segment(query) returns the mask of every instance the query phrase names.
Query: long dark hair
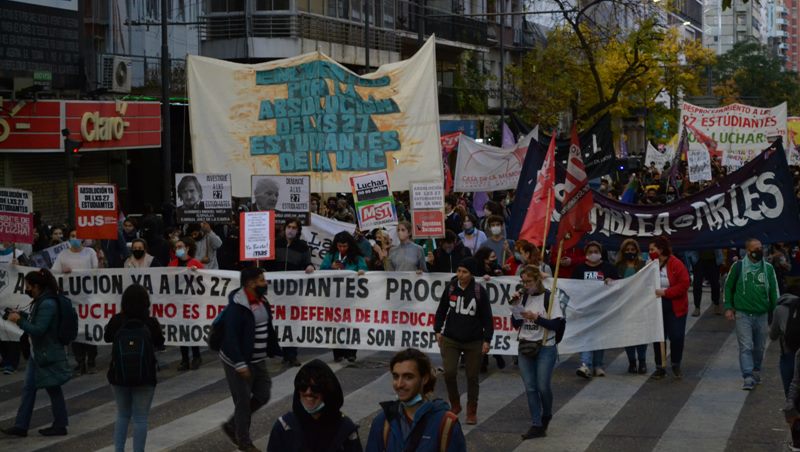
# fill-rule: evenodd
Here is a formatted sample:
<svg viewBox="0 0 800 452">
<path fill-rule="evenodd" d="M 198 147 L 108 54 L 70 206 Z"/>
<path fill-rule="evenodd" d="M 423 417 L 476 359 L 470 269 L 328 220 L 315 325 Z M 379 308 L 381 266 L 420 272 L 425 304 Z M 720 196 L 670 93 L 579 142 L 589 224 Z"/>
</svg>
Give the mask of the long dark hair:
<svg viewBox="0 0 800 452">
<path fill-rule="evenodd" d="M 51 272 L 47 269 L 39 269 L 41 270 L 28 272 L 24 278 L 26 283 L 31 286 L 38 286 L 42 292 L 42 293 L 49 292 L 54 295 L 58 294 L 60 291 L 57 281 Z"/>
<path fill-rule="evenodd" d="M 348 231 L 341 231 L 335 235 L 328 249 L 328 253 L 333 256 L 338 253 L 337 244 L 344 243 L 348 245 L 348 249 L 346 259 L 352 262 L 356 261 L 358 256 L 363 256 L 353 236 Z"/>
<path fill-rule="evenodd" d="M 132 284 L 126 288 L 122 295 L 121 304 L 122 313 L 128 317 L 143 320 L 147 319 L 149 316 L 150 301 L 148 292 L 142 285 L 136 284 Z"/>
</svg>

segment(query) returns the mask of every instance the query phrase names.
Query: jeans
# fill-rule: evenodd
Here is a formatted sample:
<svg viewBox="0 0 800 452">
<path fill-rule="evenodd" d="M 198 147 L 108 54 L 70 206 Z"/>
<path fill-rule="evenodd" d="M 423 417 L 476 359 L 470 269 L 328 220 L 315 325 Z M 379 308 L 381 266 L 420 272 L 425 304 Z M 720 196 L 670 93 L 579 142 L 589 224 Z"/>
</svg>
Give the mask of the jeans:
<svg viewBox="0 0 800 452">
<path fill-rule="evenodd" d="M 603 362 L 604 358 L 604 350 L 598 350 L 594 351 L 589 351 L 581 352 L 580 356 L 581 362 L 585 364 L 590 368 L 602 368 L 604 364 Z"/>
<path fill-rule="evenodd" d="M 259 362 L 249 364 L 249 369 L 252 377 L 246 381 L 233 367 L 223 363 L 227 382 L 234 402 L 234 413 L 225 424 L 232 427 L 236 434 L 237 441 L 241 445 L 252 444 L 250 433 L 251 415 L 270 400 L 271 380 L 267 371 L 267 363 L 265 359 Z"/>
<path fill-rule="evenodd" d="M 711 288 L 711 296 L 713 305 L 718 306 L 720 302 L 720 266 L 716 265 L 716 261 L 707 261 L 701 260 L 694 265 L 693 272 L 693 298 L 695 307 L 700 309 L 702 294 L 702 285 L 704 280 L 708 280 Z"/>
<path fill-rule="evenodd" d="M 767 319 L 767 314 L 750 314 L 739 311 L 735 312 L 736 326 L 736 332 L 739 349 L 739 361 L 741 373 L 743 378 L 753 377 L 753 371 L 760 371 L 763 358 L 767 335 L 768 328 Z"/>
<path fill-rule="evenodd" d="M 30 426 L 31 419 L 36 397 L 37 389 L 35 383 L 35 365 L 30 361 L 27 366 L 22 392 L 20 406 L 18 410 L 14 426 L 20 429 L 27 431 Z M 62 388 L 59 386 L 45 388 L 51 400 L 51 407 L 53 415 L 53 422 L 52 426 L 56 428 L 66 428 L 68 424 L 68 416 Z"/>
<path fill-rule="evenodd" d="M 791 352 L 785 352 L 780 354 L 779 368 L 784 390 L 785 396 L 788 396 L 789 387 L 794 375 L 795 363 L 795 353 Z"/>
<path fill-rule="evenodd" d="M 457 377 L 458 365 L 460 356 L 463 351 L 465 362 L 465 368 L 467 380 L 467 402 L 477 404 L 479 393 L 479 375 L 482 358 L 482 349 L 483 341 L 479 340 L 470 342 L 460 342 L 443 336 L 441 352 L 443 360 L 444 374 L 449 400 L 453 403 L 460 400 L 460 393 L 458 389 Z"/>
<path fill-rule="evenodd" d="M 641 344 L 641 345 L 625 347 L 625 351 L 627 355 L 628 359 L 630 363 L 635 363 L 638 359 L 639 363 L 646 363 L 646 356 L 647 344 Z"/>
<path fill-rule="evenodd" d="M 128 426 L 131 421 L 133 425 L 133 452 L 144 452 L 148 429 L 148 417 L 154 394 L 155 386 L 146 385 L 134 387 L 127 387 L 112 385 L 117 407 L 117 417 L 114 429 L 114 443 L 116 452 L 124 452 Z"/>
<path fill-rule="evenodd" d="M 672 309 L 672 303 L 669 299 L 662 298 L 662 310 L 664 327 L 665 341 L 668 340 L 670 344 L 670 355 L 673 366 L 680 366 L 682 358 L 685 337 L 686 315 L 680 317 L 676 317 Z M 653 343 L 656 366 L 664 369 L 666 360 L 662 360 L 660 343 Z"/>
<path fill-rule="evenodd" d="M 532 359 L 522 354 L 518 355 L 518 364 L 526 392 L 528 405 L 533 426 L 542 426 L 542 417 L 552 417 L 553 394 L 551 386 L 552 375 L 557 356 L 556 346 L 543 346 L 536 358 Z"/>
</svg>

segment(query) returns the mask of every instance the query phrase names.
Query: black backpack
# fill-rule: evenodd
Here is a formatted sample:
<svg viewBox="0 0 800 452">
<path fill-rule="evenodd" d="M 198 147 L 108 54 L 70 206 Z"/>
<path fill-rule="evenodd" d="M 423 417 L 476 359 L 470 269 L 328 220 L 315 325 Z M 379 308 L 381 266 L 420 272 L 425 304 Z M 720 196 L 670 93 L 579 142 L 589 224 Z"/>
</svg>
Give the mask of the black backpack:
<svg viewBox="0 0 800 452">
<path fill-rule="evenodd" d="M 109 380 L 113 385 L 132 387 L 155 383 L 156 367 L 155 352 L 150 330 L 140 319 L 129 319 L 116 334 L 113 343 L 111 365 L 109 373 Z"/>
<path fill-rule="evenodd" d="M 784 334 L 784 342 L 787 348 L 784 352 L 790 352 L 794 354 L 800 347 L 800 299 L 796 299 L 788 305 L 789 311 L 787 318 L 785 331 Z"/>
<path fill-rule="evenodd" d="M 58 323 L 57 336 L 59 343 L 66 346 L 72 342 L 77 338 L 78 330 L 78 315 L 70 299 L 62 294 L 58 294 L 56 298 L 58 309 Z"/>
<path fill-rule="evenodd" d="M 212 322 L 210 330 L 208 334 L 205 338 L 205 340 L 209 348 L 213 351 L 220 351 L 224 336 L 224 325 L 223 316 L 227 307 L 227 306 L 221 310 Z"/>
</svg>

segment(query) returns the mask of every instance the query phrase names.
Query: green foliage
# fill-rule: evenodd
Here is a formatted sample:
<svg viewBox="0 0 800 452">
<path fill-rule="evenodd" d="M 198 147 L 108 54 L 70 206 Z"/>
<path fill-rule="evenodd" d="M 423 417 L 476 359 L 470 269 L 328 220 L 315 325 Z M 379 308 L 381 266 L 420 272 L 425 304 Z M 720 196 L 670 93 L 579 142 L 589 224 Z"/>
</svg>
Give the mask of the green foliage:
<svg viewBox="0 0 800 452">
<path fill-rule="evenodd" d="M 478 114 L 484 114 L 487 110 L 487 83 L 494 79 L 484 67 L 482 63 L 472 51 L 465 51 L 460 56 L 459 65 L 458 69 L 455 73 L 453 83 L 455 91 L 456 104 L 459 112 Z"/>
</svg>

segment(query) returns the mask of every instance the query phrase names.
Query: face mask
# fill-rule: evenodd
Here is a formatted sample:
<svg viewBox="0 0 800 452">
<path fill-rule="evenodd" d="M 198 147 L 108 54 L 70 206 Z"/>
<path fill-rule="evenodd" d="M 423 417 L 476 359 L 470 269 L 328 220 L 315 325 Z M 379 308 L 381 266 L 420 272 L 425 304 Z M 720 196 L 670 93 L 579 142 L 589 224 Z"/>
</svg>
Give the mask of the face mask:
<svg viewBox="0 0 800 452">
<path fill-rule="evenodd" d="M 308 414 L 312 415 L 317 413 L 323 410 L 325 406 L 325 402 L 319 402 L 321 403 L 314 408 L 310 409 L 309 409 L 303 405 L 304 409 Z"/>
<path fill-rule="evenodd" d="M 143 250 L 133 250 L 132 252 L 133 256 L 137 259 L 143 259 L 141 258 L 145 255 L 145 251 Z"/>
<path fill-rule="evenodd" d="M 70 247 L 75 248 L 79 248 L 81 247 L 82 243 L 80 239 L 69 239 L 69 241 Z"/>
<path fill-rule="evenodd" d="M 184 258 L 182 257 L 186 256 L 186 250 L 183 248 L 179 248 L 181 249 L 176 249 L 175 252 L 176 257 L 180 258 Z"/>
<path fill-rule="evenodd" d="M 288 227 L 285 231 L 285 235 L 287 239 L 293 239 L 297 237 L 297 229 L 289 228 Z"/>
<path fill-rule="evenodd" d="M 649 255 L 650 259 L 655 260 L 657 260 L 659 257 L 659 253 L 657 252 L 649 252 Z"/>
<path fill-rule="evenodd" d="M 31 298 L 35 298 L 33 296 L 32 290 L 31 289 L 27 289 L 26 291 L 25 289 L 25 294 Z"/>
<path fill-rule="evenodd" d="M 762 259 L 763 255 L 763 250 L 759 249 L 750 252 L 750 256 L 752 260 L 756 261 L 760 261 Z"/>
<path fill-rule="evenodd" d="M 625 259 L 629 261 L 633 261 L 636 259 L 637 253 L 625 253 L 624 255 Z"/>
<path fill-rule="evenodd" d="M 408 239 L 409 237 L 409 235 L 407 231 L 402 231 L 398 230 L 397 233 L 398 239 L 402 241 Z"/>
<path fill-rule="evenodd" d="M 411 407 L 416 405 L 422 402 L 422 398 L 421 394 L 416 394 L 413 398 L 406 402 L 401 402 L 401 405 L 405 407 Z"/>
<path fill-rule="evenodd" d="M 500 226 L 492 226 L 490 229 L 491 233 L 496 236 L 499 236 L 502 232 L 502 227 Z"/>
<path fill-rule="evenodd" d="M 595 263 L 599 262 L 602 258 L 600 254 L 596 253 L 591 253 L 586 255 L 586 259 L 588 262 Z"/>
<path fill-rule="evenodd" d="M 264 285 L 266 286 L 256 286 L 254 289 L 255 294 L 260 298 L 264 296 L 267 292 L 268 286 Z"/>
</svg>

